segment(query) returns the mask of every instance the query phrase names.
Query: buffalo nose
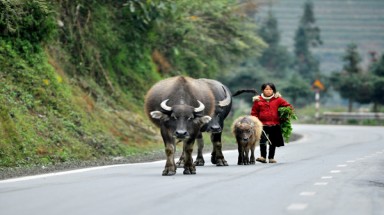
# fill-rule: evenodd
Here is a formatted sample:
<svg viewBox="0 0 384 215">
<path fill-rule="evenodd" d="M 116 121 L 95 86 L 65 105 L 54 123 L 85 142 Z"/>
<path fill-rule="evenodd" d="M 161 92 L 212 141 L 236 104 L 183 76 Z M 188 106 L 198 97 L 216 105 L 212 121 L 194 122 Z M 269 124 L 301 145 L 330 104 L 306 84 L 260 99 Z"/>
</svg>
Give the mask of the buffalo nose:
<svg viewBox="0 0 384 215">
<path fill-rule="evenodd" d="M 188 136 L 188 132 L 185 130 L 176 130 L 175 132 L 175 136 L 178 138 L 184 138 Z"/>
<path fill-rule="evenodd" d="M 217 133 L 221 132 L 221 127 L 219 126 L 211 126 L 211 130 L 213 133 Z"/>
</svg>

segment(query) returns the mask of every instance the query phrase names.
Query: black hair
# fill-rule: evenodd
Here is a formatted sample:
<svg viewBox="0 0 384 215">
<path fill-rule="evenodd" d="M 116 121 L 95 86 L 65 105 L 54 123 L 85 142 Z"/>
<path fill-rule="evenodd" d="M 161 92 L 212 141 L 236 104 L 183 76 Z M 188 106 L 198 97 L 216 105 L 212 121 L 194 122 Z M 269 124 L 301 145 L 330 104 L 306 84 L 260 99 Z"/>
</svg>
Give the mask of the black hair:
<svg viewBox="0 0 384 215">
<path fill-rule="evenodd" d="M 273 92 L 276 93 L 276 88 L 274 84 L 270 82 L 268 83 L 266 83 L 262 84 L 261 89 L 262 92 L 268 85 L 271 89 L 272 87 Z"/>
</svg>

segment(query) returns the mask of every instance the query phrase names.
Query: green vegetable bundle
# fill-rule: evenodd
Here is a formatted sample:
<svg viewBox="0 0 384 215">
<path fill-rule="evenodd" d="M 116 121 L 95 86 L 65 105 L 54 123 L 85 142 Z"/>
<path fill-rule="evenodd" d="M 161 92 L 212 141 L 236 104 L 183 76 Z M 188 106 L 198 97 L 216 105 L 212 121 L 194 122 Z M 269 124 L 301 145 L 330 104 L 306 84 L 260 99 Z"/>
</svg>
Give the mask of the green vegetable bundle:
<svg viewBox="0 0 384 215">
<path fill-rule="evenodd" d="M 287 142 L 287 144 L 292 133 L 292 127 L 291 120 L 296 120 L 298 119 L 294 111 L 289 107 L 280 107 L 278 110 L 279 115 L 280 119 L 280 123 L 282 134 L 284 138 L 285 142 Z"/>
</svg>

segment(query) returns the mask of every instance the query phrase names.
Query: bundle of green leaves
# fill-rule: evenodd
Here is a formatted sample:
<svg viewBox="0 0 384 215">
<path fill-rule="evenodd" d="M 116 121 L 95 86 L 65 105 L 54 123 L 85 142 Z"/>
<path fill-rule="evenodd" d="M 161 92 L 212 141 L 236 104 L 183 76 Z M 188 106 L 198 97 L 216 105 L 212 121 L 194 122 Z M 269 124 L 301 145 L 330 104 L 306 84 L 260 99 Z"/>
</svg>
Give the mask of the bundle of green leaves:
<svg viewBox="0 0 384 215">
<path fill-rule="evenodd" d="M 285 142 L 287 142 L 288 143 L 292 133 L 292 127 L 291 120 L 296 120 L 298 119 L 294 111 L 291 107 L 280 107 L 278 110 L 279 115 L 280 119 L 280 123 L 282 134 L 284 138 Z"/>
</svg>

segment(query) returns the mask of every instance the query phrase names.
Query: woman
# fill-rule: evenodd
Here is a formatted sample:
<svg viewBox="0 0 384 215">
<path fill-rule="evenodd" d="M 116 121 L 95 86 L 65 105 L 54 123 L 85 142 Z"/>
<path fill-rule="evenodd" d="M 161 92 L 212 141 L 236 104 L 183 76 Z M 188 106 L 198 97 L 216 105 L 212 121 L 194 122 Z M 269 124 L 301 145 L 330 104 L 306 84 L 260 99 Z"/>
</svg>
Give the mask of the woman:
<svg viewBox="0 0 384 215">
<path fill-rule="evenodd" d="M 293 109 L 292 105 L 282 98 L 280 94 L 276 90 L 276 86 L 272 83 L 264 83 L 261 87 L 262 94 L 253 97 L 253 101 L 254 101 L 251 112 L 251 115 L 257 117 L 263 124 L 263 133 L 260 142 L 260 150 L 261 156 L 255 160 L 266 164 L 267 152 L 267 141 L 269 145 L 269 150 L 268 159 L 269 163 L 274 163 L 278 162 L 274 159 L 276 147 L 284 146 L 284 141 L 281 130 L 280 125 L 280 120 L 278 110 L 279 107 L 285 107 L 289 106 Z"/>
</svg>

